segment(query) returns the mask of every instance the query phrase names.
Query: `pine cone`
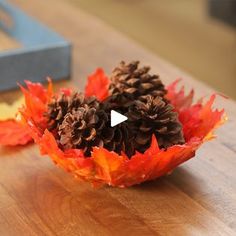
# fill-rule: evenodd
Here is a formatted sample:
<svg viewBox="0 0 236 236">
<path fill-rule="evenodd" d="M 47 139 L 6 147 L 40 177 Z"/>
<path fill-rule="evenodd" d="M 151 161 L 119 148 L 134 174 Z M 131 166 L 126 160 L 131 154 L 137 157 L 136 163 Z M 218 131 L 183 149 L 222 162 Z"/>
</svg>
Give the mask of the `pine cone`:
<svg viewBox="0 0 236 236">
<path fill-rule="evenodd" d="M 155 134 L 160 148 L 167 148 L 175 144 L 183 144 L 184 140 L 182 130 L 182 126 L 178 120 L 177 113 L 173 111 L 172 105 L 160 97 L 153 97 L 148 95 L 140 97 L 140 100 L 136 100 L 133 105 L 129 109 L 128 116 L 130 121 L 129 126 L 134 134 L 134 146 L 137 151 L 143 152 L 149 147 L 151 142 L 152 134 Z"/>
<path fill-rule="evenodd" d="M 68 149 L 72 148 L 83 149 L 85 156 L 90 156 L 91 154 L 92 147 L 97 146 L 104 147 L 110 151 L 114 151 L 120 154 L 122 150 L 129 153 L 134 151 L 131 150 L 132 146 L 126 144 L 129 139 L 130 141 L 127 125 L 124 123 L 112 128 L 110 126 L 110 112 L 106 111 L 107 104 L 99 104 L 99 106 L 94 106 L 93 103 L 87 104 L 85 99 L 83 103 L 77 109 L 73 109 L 66 114 L 62 123 L 59 127 L 58 133 L 59 135 L 59 143 L 63 149 Z"/>
<path fill-rule="evenodd" d="M 98 101 L 93 97 L 87 98 L 85 99 L 83 94 L 81 93 L 75 93 L 70 96 L 68 96 L 64 94 L 59 95 L 58 97 L 54 97 L 52 100 L 48 105 L 48 110 L 46 114 L 45 115 L 48 119 L 48 129 L 51 131 L 57 129 L 64 119 L 65 115 L 69 112 L 72 112 L 72 110 L 75 110 L 83 104 L 85 103 L 89 104 L 94 107 L 98 107 L 99 105 Z"/>
<path fill-rule="evenodd" d="M 45 112 L 45 117 L 47 117 L 48 121 L 48 129 L 51 131 L 57 128 L 59 123 L 60 124 L 63 120 L 63 119 L 66 114 L 68 110 L 69 104 L 69 100 L 68 96 L 64 95 L 60 95 L 57 99 L 57 97 L 53 97 L 51 101 L 48 105 L 48 108 L 46 114 Z"/>
<path fill-rule="evenodd" d="M 146 66 L 139 68 L 139 61 L 134 61 L 127 64 L 123 61 L 121 61 L 120 65 L 113 70 L 111 77 L 111 83 L 109 88 L 113 103 L 116 103 L 128 107 L 133 100 L 137 99 L 141 96 L 146 95 L 151 95 L 155 97 L 158 96 L 164 97 L 166 91 L 164 86 L 158 75 L 150 75 L 149 73 L 150 67 Z"/>
<path fill-rule="evenodd" d="M 74 148 L 83 149 L 87 156 L 90 152 L 92 146 L 103 146 L 103 142 L 98 136 L 104 128 L 105 124 L 108 119 L 107 114 L 103 111 L 98 112 L 96 108 L 92 107 L 87 104 L 84 104 L 77 109 L 67 113 L 62 123 L 59 127 L 59 131 L 58 132 L 60 140 L 59 141 L 63 148 L 63 149 L 67 149 Z"/>
</svg>

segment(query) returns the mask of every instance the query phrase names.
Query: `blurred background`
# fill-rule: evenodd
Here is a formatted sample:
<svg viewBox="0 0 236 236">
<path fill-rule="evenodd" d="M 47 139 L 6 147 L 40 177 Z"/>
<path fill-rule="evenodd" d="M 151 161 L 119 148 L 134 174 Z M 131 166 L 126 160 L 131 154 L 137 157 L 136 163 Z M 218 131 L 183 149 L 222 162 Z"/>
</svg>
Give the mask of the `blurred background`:
<svg viewBox="0 0 236 236">
<path fill-rule="evenodd" d="M 91 0 L 71 0 L 74 5 L 83 9 L 92 14 L 97 16 L 118 30 L 133 38 L 145 47 L 172 63 L 188 72 L 196 78 L 203 81 L 209 85 L 235 99 L 236 99 L 236 0 L 101 0 L 97 1 Z"/>
<path fill-rule="evenodd" d="M 97 1 L 91 0 L 63 0 L 70 2 L 76 8 L 81 8 L 89 13 L 98 17 L 116 29 L 129 36 L 154 53 L 191 74 L 197 79 L 203 81 L 207 84 L 232 98 L 236 99 L 236 4 L 236 0 L 101 0 Z M 3 50 L 20 47 L 19 43 L 0 30 L 0 50 Z M 9 21 L 8 16 L 2 11 L 0 11 L 0 20 Z"/>
</svg>

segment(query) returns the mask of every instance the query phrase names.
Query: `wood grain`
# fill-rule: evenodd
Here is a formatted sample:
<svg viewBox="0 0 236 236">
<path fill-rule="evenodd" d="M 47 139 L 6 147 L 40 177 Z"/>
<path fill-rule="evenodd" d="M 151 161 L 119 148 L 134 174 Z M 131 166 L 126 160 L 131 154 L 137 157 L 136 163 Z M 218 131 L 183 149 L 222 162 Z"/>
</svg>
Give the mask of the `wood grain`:
<svg viewBox="0 0 236 236">
<path fill-rule="evenodd" d="M 106 187 L 99 189 L 94 189 L 88 184 L 79 182 L 67 173 L 53 165 L 49 158 L 41 158 L 34 144 L 24 148 L 9 149 L 5 148 L 0 148 L 0 235 L 127 235 L 236 235 L 236 229 L 236 133 L 236 105 L 234 101 L 219 98 L 216 106 L 225 107 L 230 119 L 228 123 L 218 131 L 219 138 L 202 146 L 196 157 L 175 170 L 172 175 L 147 183 L 127 189 L 121 189 Z M 86 76 L 98 66 L 102 66 L 109 73 L 114 65 L 121 60 L 139 59 L 152 67 L 154 72 L 158 72 L 166 83 L 179 77 L 183 77 L 183 83 L 188 87 L 194 87 L 198 95 L 209 95 L 212 90 L 182 71 L 178 69 L 149 52 L 94 17 L 75 8 L 66 1 L 61 0 L 37 1 L 11 0 L 29 14 L 37 18 L 57 31 L 72 42 L 74 46 L 73 55 L 73 77 L 70 83 L 82 90 L 84 86 Z M 19 92 L 3 93 L 0 100 L 9 101 L 18 96 Z"/>
</svg>

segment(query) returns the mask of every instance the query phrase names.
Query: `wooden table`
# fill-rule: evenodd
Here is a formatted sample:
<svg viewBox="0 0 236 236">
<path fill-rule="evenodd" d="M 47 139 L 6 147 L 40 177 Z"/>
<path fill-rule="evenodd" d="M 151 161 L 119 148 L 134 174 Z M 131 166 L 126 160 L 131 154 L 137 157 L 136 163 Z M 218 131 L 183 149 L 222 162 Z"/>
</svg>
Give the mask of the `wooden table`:
<svg viewBox="0 0 236 236">
<path fill-rule="evenodd" d="M 47 157 L 41 158 L 34 144 L 24 148 L 8 149 L 3 147 L 0 151 L 0 236 L 38 235 L 170 235 L 236 235 L 236 108 L 236 103 L 230 100 L 218 99 L 217 106 L 226 108 L 229 118 L 229 122 L 219 130 L 217 139 L 202 146 L 196 157 L 175 170 L 172 175 L 142 185 L 124 189 L 106 187 L 99 189 L 93 189 L 88 183 L 79 183 L 71 176 L 55 166 Z M 98 66 L 104 67 L 108 73 L 122 59 L 129 60 L 138 59 L 151 66 L 154 72 L 159 73 L 167 84 L 178 77 L 184 78 L 183 82 L 188 87 L 194 87 L 198 95 L 209 95 L 212 91 L 211 89 L 192 78 L 187 74 L 164 61 L 141 47 L 94 17 L 83 12 L 67 1 L 63 0 L 37 1 L 11 0 L 29 14 L 36 17 L 56 30 L 72 42 L 74 46 L 73 57 L 73 78 L 72 83 L 81 89 L 84 87 L 86 75 L 92 72 Z M 1 100 L 13 100 L 19 93 L 10 93 L 1 94 Z"/>
</svg>

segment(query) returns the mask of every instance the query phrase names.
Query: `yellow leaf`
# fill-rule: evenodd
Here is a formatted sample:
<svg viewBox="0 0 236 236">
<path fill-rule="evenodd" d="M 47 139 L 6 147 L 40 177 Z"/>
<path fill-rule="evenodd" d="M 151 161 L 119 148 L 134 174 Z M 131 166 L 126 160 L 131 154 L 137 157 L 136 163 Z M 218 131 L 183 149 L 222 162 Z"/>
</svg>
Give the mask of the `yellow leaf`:
<svg viewBox="0 0 236 236">
<path fill-rule="evenodd" d="M 23 103 L 24 105 L 24 97 L 21 97 L 14 102 L 14 103 L 9 105 L 9 104 L 2 102 L 4 103 L 0 103 L 0 120 L 4 120 L 8 119 L 15 118 L 17 111 L 18 113 L 18 108 L 20 108 Z"/>
</svg>

